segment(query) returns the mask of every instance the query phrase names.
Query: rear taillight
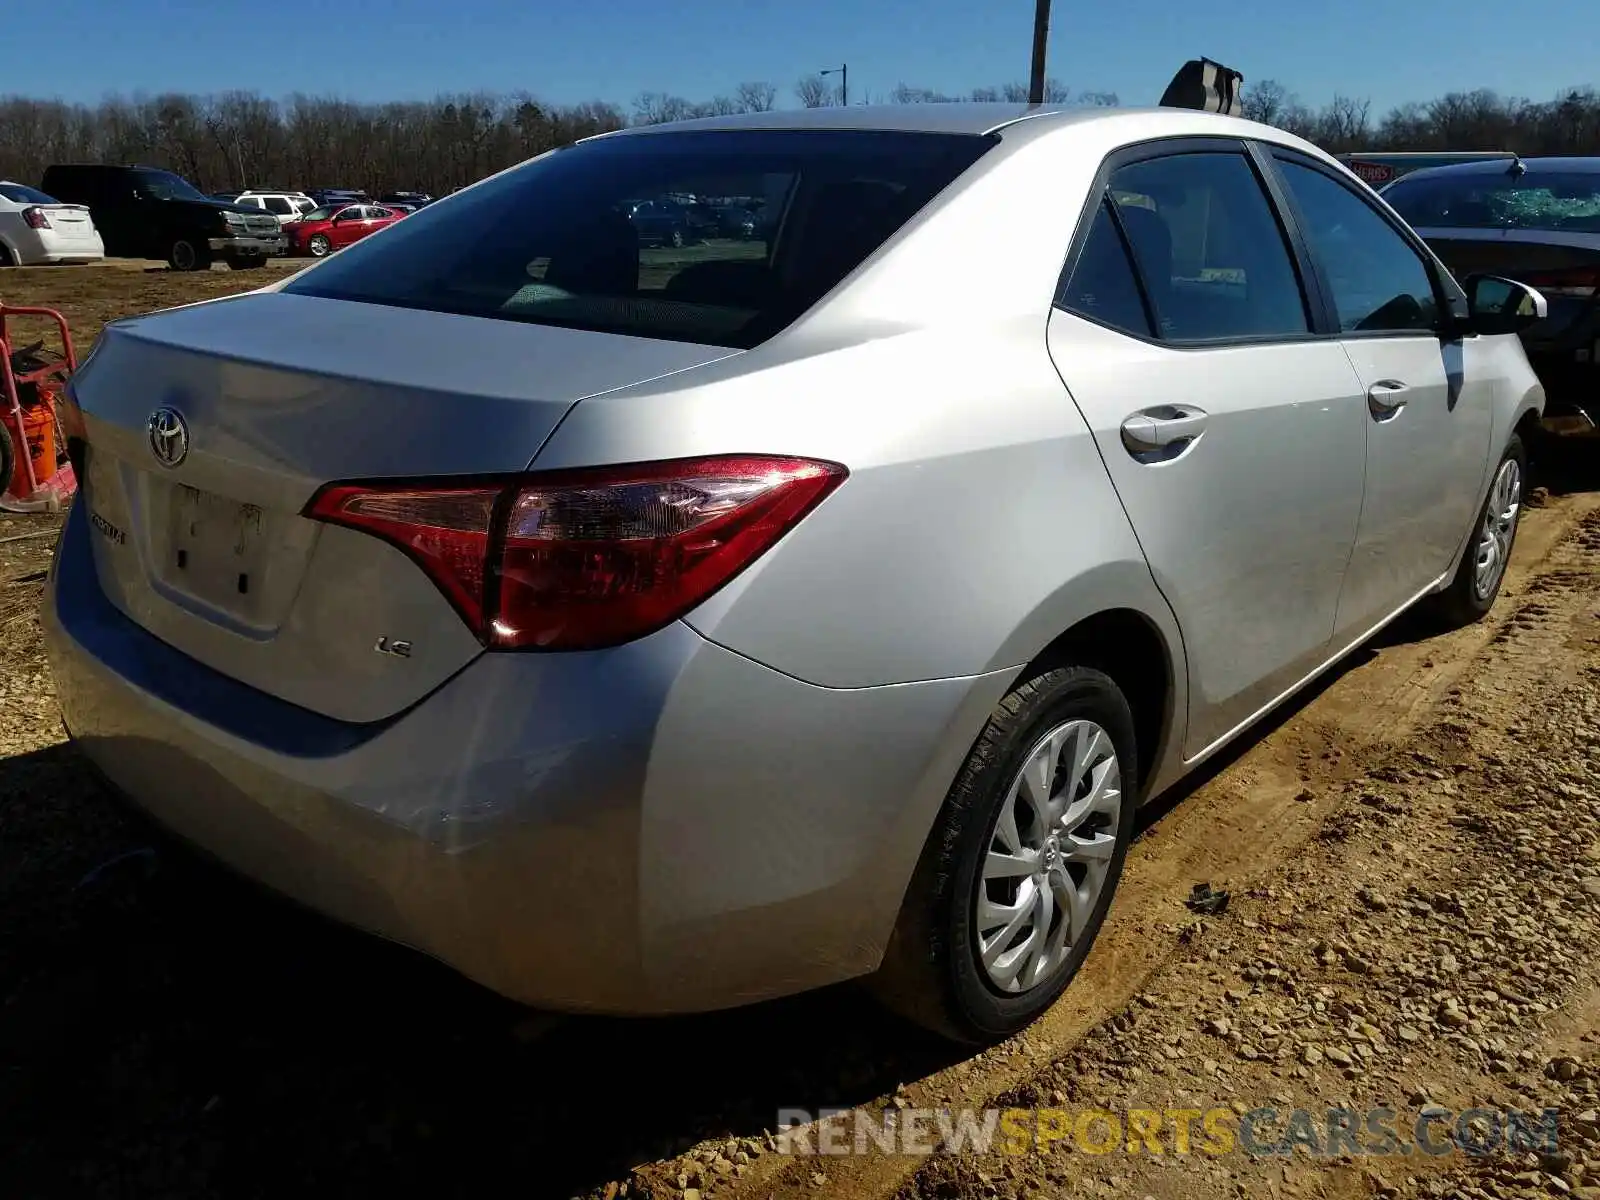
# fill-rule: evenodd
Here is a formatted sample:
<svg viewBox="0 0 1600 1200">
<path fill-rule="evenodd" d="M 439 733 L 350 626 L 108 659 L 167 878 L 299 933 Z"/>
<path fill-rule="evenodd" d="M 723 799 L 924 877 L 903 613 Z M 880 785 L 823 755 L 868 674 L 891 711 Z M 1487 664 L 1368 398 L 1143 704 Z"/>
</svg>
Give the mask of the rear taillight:
<svg viewBox="0 0 1600 1200">
<path fill-rule="evenodd" d="M 324 489 L 307 508 L 307 516 L 381 536 L 409 554 L 432 578 L 483 642 L 492 648 L 589 649 L 619 644 L 650 633 L 690 611 L 763 554 L 843 481 L 847 472 L 837 464 L 785 457 L 733 456 L 537 475 L 483 486 L 335 485 Z"/>
<path fill-rule="evenodd" d="M 37 207 L 28 207 L 22 210 L 21 215 L 27 227 L 38 230 L 52 229 L 47 213 L 42 209 Z"/>
<path fill-rule="evenodd" d="M 1520 276 L 1523 282 L 1544 292 L 1563 295 L 1590 297 L 1600 290 L 1600 266 L 1589 265 L 1577 267 L 1527 273 Z"/>
</svg>

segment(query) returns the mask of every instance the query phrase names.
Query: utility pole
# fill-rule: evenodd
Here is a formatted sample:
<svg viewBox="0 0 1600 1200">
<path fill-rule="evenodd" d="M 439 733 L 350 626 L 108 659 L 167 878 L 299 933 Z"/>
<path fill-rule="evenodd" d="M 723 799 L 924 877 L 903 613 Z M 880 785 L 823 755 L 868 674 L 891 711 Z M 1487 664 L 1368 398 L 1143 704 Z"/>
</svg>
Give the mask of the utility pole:
<svg viewBox="0 0 1600 1200">
<path fill-rule="evenodd" d="M 1046 69 L 1046 56 L 1050 8 L 1050 0 L 1036 0 L 1031 69 L 1028 102 L 1032 105 L 1041 105 L 1044 100 Z"/>
<path fill-rule="evenodd" d="M 840 93 L 841 105 L 848 106 L 848 68 L 847 63 L 837 68 L 824 69 L 819 73 L 823 78 L 838 73 L 841 77 Z"/>
</svg>

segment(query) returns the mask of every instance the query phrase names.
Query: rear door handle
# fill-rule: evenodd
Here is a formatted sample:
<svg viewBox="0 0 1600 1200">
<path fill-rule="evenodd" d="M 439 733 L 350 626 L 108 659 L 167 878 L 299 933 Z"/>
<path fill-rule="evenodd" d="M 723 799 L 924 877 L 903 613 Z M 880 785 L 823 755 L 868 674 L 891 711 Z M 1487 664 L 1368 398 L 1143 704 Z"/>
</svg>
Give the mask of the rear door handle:
<svg viewBox="0 0 1600 1200">
<path fill-rule="evenodd" d="M 1367 396 L 1369 412 L 1375 420 L 1386 421 L 1393 418 L 1408 401 L 1408 385 L 1398 380 L 1387 379 L 1376 382 L 1368 389 Z"/>
<path fill-rule="evenodd" d="M 1141 461 L 1167 461 L 1183 453 L 1199 439 L 1209 421 L 1208 414 L 1196 407 L 1184 405 L 1165 405 L 1146 409 L 1129 417 L 1122 423 L 1120 432 L 1124 446 L 1133 457 Z"/>
</svg>

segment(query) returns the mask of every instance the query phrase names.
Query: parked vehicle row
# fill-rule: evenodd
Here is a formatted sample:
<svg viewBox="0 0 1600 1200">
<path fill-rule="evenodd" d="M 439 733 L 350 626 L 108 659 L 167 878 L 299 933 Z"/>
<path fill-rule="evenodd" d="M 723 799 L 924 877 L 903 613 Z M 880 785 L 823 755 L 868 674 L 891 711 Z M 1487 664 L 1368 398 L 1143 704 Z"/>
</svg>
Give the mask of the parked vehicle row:
<svg viewBox="0 0 1600 1200">
<path fill-rule="evenodd" d="M 205 195 L 175 173 L 151 167 L 92 164 L 60 164 L 47 168 L 40 189 L 62 201 L 87 207 L 109 255 L 166 259 L 174 270 L 204 269 L 218 258 L 241 270 L 262 265 L 269 256 L 283 253 L 284 241 L 277 218 L 263 211 L 221 201 Z"/>
<path fill-rule="evenodd" d="M 306 192 L 272 188 L 204 194 L 177 174 L 153 167 L 92 164 L 61 164 L 48 167 L 40 188 L 0 180 L 0 266 L 91 262 L 110 256 L 165 259 L 174 271 L 204 270 L 219 259 L 237 270 L 262 266 L 267 258 L 288 253 L 323 257 L 433 202 L 425 192 L 400 192 L 392 205 L 373 204 L 361 193 L 323 191 L 331 200 L 319 201 Z"/>
</svg>

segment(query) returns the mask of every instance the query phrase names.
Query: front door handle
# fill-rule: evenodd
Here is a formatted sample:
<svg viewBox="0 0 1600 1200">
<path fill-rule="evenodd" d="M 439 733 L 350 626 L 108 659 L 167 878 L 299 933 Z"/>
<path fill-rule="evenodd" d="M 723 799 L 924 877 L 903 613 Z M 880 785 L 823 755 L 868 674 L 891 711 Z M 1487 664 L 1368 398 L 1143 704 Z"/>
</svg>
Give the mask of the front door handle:
<svg viewBox="0 0 1600 1200">
<path fill-rule="evenodd" d="M 1208 421 L 1208 414 L 1196 407 L 1185 405 L 1165 405 L 1146 409 L 1129 417 L 1122 423 L 1120 432 L 1124 446 L 1132 456 L 1141 461 L 1167 461 L 1183 453 L 1199 439 Z"/>
<path fill-rule="evenodd" d="M 1370 416 L 1381 422 L 1392 419 L 1408 401 L 1408 386 L 1402 381 L 1387 379 L 1376 382 L 1368 389 L 1367 398 Z"/>
</svg>

